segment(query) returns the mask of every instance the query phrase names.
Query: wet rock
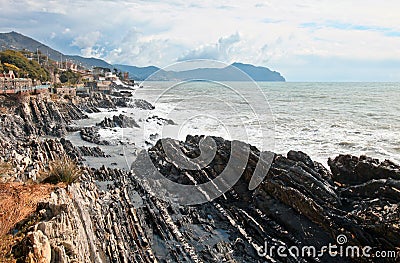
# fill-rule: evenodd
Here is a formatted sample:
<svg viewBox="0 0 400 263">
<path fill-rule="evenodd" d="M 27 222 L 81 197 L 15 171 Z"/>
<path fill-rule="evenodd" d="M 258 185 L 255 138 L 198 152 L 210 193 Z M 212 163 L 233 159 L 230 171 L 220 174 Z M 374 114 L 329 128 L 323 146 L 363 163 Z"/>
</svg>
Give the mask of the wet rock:
<svg viewBox="0 0 400 263">
<path fill-rule="evenodd" d="M 160 117 L 156 115 L 152 116 L 151 116 L 146 119 L 146 122 L 153 121 L 154 121 L 159 125 L 176 125 L 176 124 L 173 120 L 169 119 L 167 119 Z"/>
<path fill-rule="evenodd" d="M 82 146 L 77 147 L 73 145 L 70 141 L 63 138 L 59 140 L 68 156 L 74 160 L 81 161 L 82 161 L 84 156 L 99 157 L 110 157 L 104 153 L 98 146 L 94 147 Z"/>
<path fill-rule="evenodd" d="M 99 128 L 95 127 L 85 127 L 81 129 L 80 134 L 82 140 L 93 143 L 101 145 L 107 145 L 111 144 L 109 142 L 105 140 L 101 140 L 101 137 L 99 133 L 98 132 Z"/>
<path fill-rule="evenodd" d="M 112 119 L 108 118 L 109 117 L 104 118 L 104 120 L 99 123 L 96 124 L 96 126 L 99 126 L 103 128 L 112 128 L 116 127 L 127 128 L 131 128 L 135 127 L 138 128 L 140 127 L 134 119 L 130 117 L 121 114 L 118 116 L 113 115 Z"/>
<path fill-rule="evenodd" d="M 277 240 L 283 244 L 305 244 L 317 246 L 322 243 L 335 242 L 335 238 L 340 234 L 344 234 L 349 238 L 352 245 L 364 246 L 368 245 L 386 250 L 395 250 L 400 241 L 400 236 L 396 222 L 400 220 L 398 205 L 400 194 L 399 181 L 396 177 L 397 165 L 387 161 L 382 163 L 368 158 L 345 157 L 345 160 L 353 160 L 352 165 L 346 164 L 347 169 L 335 170 L 336 174 L 332 174 L 320 164 L 312 161 L 309 156 L 301 152 L 290 151 L 287 158 L 280 155 L 275 155 L 273 162 L 264 180 L 254 191 L 250 191 L 248 187 L 251 176 L 259 159 L 260 154 L 255 148 L 251 148 L 247 166 L 238 182 L 224 196 L 217 199 L 213 202 L 219 205 L 233 218 L 234 223 L 245 230 L 254 242 L 260 246 L 265 239 L 272 245 Z M 168 179 L 181 184 L 197 184 L 204 183 L 218 176 L 224 168 L 222 164 L 226 164 L 231 157 L 231 143 L 220 138 L 214 138 L 217 145 L 217 151 L 213 160 L 201 170 L 190 170 L 180 169 L 165 153 L 160 141 L 153 147 L 149 149 L 149 154 L 155 167 Z M 176 154 L 180 151 L 190 158 L 195 158 L 200 155 L 199 144 L 202 137 L 196 136 L 188 136 L 185 142 L 179 142 L 178 147 L 172 155 Z M 339 186 L 333 182 L 341 178 L 348 178 L 349 172 L 360 171 L 371 175 L 361 180 L 359 175 L 349 175 L 358 180 L 351 180 L 355 185 L 348 187 L 344 185 Z M 279 255 L 273 255 L 275 260 L 280 260 Z M 251 246 L 250 239 L 243 243 Z M 142 162 L 140 155 L 136 162 Z M 370 171 L 365 167 L 365 163 L 369 165 Z M 377 180 L 371 178 L 387 178 Z M 324 259 L 329 263 L 329 258 Z M 337 160 L 343 159 L 338 156 Z"/>
<path fill-rule="evenodd" d="M 371 180 L 387 179 L 392 178 L 390 179 L 400 180 L 400 167 L 392 162 L 387 160 L 383 162 L 379 162 L 379 160 L 364 156 L 358 157 L 353 156 L 349 155 L 340 155 L 334 159 L 328 159 L 328 165 L 330 166 L 334 180 L 342 184 L 361 184 L 367 182 Z"/>
<path fill-rule="evenodd" d="M 153 110 L 155 107 L 150 103 L 145 100 L 141 99 L 134 99 L 132 105 L 132 107 L 137 108 L 143 110 Z"/>
<path fill-rule="evenodd" d="M 26 247 L 25 255 L 33 254 L 33 243 L 37 243 L 37 255 L 41 255 L 47 262 L 50 248 L 51 262 L 263 262 L 337 262 L 338 258 L 324 257 L 317 259 L 304 256 L 292 256 L 284 257 L 275 251 L 261 258 L 257 252 L 266 242 L 271 246 L 314 246 L 319 248 L 330 243 L 335 245 L 338 234 L 345 234 L 351 246 L 371 246 L 376 250 L 397 251 L 400 240 L 399 228 L 400 216 L 399 210 L 400 194 L 399 166 L 389 161 L 382 162 L 366 157 L 341 156 L 329 161 L 332 173 L 321 164 L 313 161 L 304 152 L 290 151 L 286 156 L 270 153 L 272 163 L 255 189 L 250 190 L 249 185 L 259 164 L 265 168 L 264 152 L 244 143 L 240 143 L 241 148 L 236 151 L 231 151 L 236 143 L 216 137 L 212 138 L 215 143 L 215 155 L 206 163 L 207 158 L 199 159 L 205 165 L 195 169 L 182 169 L 174 157 L 181 153 L 191 159 L 202 156 L 200 144 L 204 136 L 188 136 L 185 141 L 174 141 L 167 155 L 161 140 L 139 154 L 132 168 L 142 164 L 145 156 L 150 156 L 154 168 L 171 181 L 186 185 L 200 185 L 216 178 L 227 168 L 230 160 L 242 161 L 245 166 L 234 185 L 217 198 L 207 203 L 185 206 L 169 201 L 158 199 L 148 190 L 146 178 L 136 173 L 102 166 L 98 169 L 82 168 L 83 172 L 79 183 L 54 191 L 49 199 L 39 206 L 43 212 L 39 222 L 29 231 L 33 233 L 22 247 Z M 50 160 L 66 155 L 79 161 L 86 155 L 105 157 L 99 147 L 77 147 L 67 140 L 50 139 L 38 140 L 37 135 L 65 134 L 64 130 L 74 118 L 85 118 L 81 111 L 84 103 L 88 108 L 115 107 L 119 103 L 108 95 L 95 95 L 78 102 L 78 108 L 68 104 L 30 98 L 25 104 L 17 106 L 17 115 L 5 114 L 0 116 L 0 145 L 1 159 L 12 163 L 15 168 L 15 180 L 25 181 L 34 179 Z M 98 131 L 99 127 L 82 128 L 81 137 L 91 142 L 102 144 Z M 156 117 L 147 121 L 156 121 L 165 124 L 168 120 Z M 353 262 L 358 259 L 340 258 L 340 262 Z M 122 126 L 124 120 L 117 116 Z"/>
</svg>

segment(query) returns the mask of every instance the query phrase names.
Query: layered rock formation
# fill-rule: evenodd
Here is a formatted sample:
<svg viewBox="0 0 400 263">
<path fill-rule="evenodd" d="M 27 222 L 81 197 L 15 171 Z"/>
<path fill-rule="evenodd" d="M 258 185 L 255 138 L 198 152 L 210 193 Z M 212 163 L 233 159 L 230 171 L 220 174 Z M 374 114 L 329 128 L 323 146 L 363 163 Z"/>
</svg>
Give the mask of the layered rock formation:
<svg viewBox="0 0 400 263">
<path fill-rule="evenodd" d="M 220 138 L 213 138 L 216 145 L 216 156 L 202 169 L 182 169 L 166 153 L 161 139 L 152 147 L 140 153 L 132 167 L 141 166 L 148 155 L 157 170 L 170 180 L 185 185 L 195 185 L 207 182 L 218 177 L 233 157 L 239 159 L 246 164 L 244 171 L 233 187 L 219 197 L 207 203 L 188 206 L 158 199 L 148 191 L 145 180 L 137 173 L 103 167 L 97 169 L 85 167 L 80 182 L 52 192 L 50 199 L 38 206 L 37 214 L 38 222 L 27 230 L 25 240 L 14 248 L 15 253 L 25 252 L 25 258 L 40 258 L 47 263 L 51 254 L 51 262 L 319 262 L 369 262 L 368 258 L 331 257 L 326 253 L 318 258 L 302 255 L 283 256 L 275 250 L 264 255 L 260 252 L 267 243 L 269 247 L 314 246 L 318 249 L 329 244 L 337 244 L 337 237 L 344 234 L 348 239 L 346 244 L 354 246 L 371 246 L 373 251 L 382 250 L 399 252 L 400 242 L 399 224 L 400 220 L 400 167 L 389 161 L 382 162 L 366 157 L 340 156 L 329 161 L 330 170 L 313 160 L 303 152 L 291 151 L 285 156 L 273 153 L 272 164 L 261 183 L 253 190 L 249 190 L 249 185 L 262 154 L 255 147 L 251 147 L 248 155 L 237 152 L 231 153 L 233 143 Z M 10 113 L 1 115 L 0 128 L 1 159 L 13 163 L 16 175 L 8 180 L 35 181 L 39 172 L 48 161 L 66 155 L 80 163 L 87 156 L 107 157 L 99 147 L 77 147 L 67 140 L 54 138 L 38 139 L 38 135 L 65 135 L 72 120 L 86 117 L 82 110 L 93 111 L 101 107 L 117 107 L 114 98 L 102 95 L 74 105 L 71 101 L 53 101 L 48 98 L 28 98 L 25 102 L 9 105 Z M 174 154 L 182 152 L 189 158 L 197 158 L 202 154 L 199 146 L 202 136 L 188 136 L 185 142 L 175 142 Z M 99 138 L 94 128 L 81 129 L 90 138 Z M 395 262 L 396 258 L 389 258 L 387 262 Z"/>
<path fill-rule="evenodd" d="M 103 128 L 112 128 L 116 127 L 127 128 L 131 128 L 135 127 L 138 128 L 140 127 L 134 119 L 130 117 L 121 114 L 117 116 L 115 114 L 112 118 L 104 118 L 104 120 L 99 123 L 96 124 L 96 126 L 99 126 Z"/>
<path fill-rule="evenodd" d="M 210 262 L 337 262 L 338 258 L 331 257 L 325 254 L 320 258 L 290 255 L 283 257 L 275 251 L 262 257 L 257 253 L 265 245 L 291 247 L 313 246 L 319 248 L 330 243 L 335 244 L 338 235 L 345 235 L 350 246 L 370 246 L 375 250 L 389 250 L 398 251 L 400 242 L 399 225 L 400 216 L 398 206 L 400 201 L 399 166 L 386 162 L 379 163 L 366 157 L 341 156 L 330 162 L 333 174 L 319 163 L 312 161 L 305 153 L 290 151 L 287 156 L 275 155 L 270 170 L 260 185 L 253 192 L 247 188 L 261 153 L 252 146 L 246 168 L 239 180 L 230 190 L 211 202 L 192 206 L 184 206 L 158 199 L 148 193 L 135 175 L 120 170 L 103 168 L 88 170 L 80 183 L 68 187 L 69 197 L 63 189 L 55 192 L 51 200 L 42 206 L 48 215 L 32 231 L 41 231 L 49 240 L 53 254 L 61 262 Z M 203 183 L 217 177 L 226 166 L 231 155 L 231 142 L 215 137 L 217 152 L 212 162 L 200 170 L 187 170 L 176 167 L 166 155 L 161 141 L 147 151 L 158 170 L 171 180 L 184 184 Z M 202 137 L 188 136 L 185 142 L 180 142 L 177 149 L 192 158 L 200 155 L 199 143 Z M 364 178 L 347 183 L 350 178 L 357 178 L 357 168 L 362 166 L 380 167 L 366 183 Z M 340 262 L 364 261 L 368 259 L 341 257 Z M 133 165 L 139 165 L 143 160 L 140 155 Z"/>
</svg>

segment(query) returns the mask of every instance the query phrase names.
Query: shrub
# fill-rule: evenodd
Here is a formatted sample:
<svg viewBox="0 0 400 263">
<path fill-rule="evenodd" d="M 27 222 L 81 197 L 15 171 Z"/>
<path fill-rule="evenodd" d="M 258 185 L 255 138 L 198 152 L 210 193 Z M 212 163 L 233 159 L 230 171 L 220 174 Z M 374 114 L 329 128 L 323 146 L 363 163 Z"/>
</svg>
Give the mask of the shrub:
<svg viewBox="0 0 400 263">
<path fill-rule="evenodd" d="M 10 176 L 13 172 L 13 166 L 8 162 L 0 161 L 0 179 L 1 181 L 2 177 L 6 177 Z"/>
<path fill-rule="evenodd" d="M 78 165 L 74 161 L 67 157 L 62 157 L 50 162 L 46 178 L 41 182 L 46 183 L 51 183 L 55 184 L 61 182 L 63 182 L 67 184 L 71 184 L 78 181 L 82 173 L 82 171 Z"/>
</svg>

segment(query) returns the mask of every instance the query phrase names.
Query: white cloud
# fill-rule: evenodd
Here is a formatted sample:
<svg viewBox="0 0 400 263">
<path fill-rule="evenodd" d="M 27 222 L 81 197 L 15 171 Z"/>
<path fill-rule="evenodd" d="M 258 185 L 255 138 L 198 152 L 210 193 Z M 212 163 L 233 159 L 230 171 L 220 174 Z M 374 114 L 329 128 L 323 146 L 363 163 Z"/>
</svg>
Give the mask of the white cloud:
<svg viewBox="0 0 400 263">
<path fill-rule="evenodd" d="M 94 1 L 72 0 L 64 2 L 60 1 L 6 1 L 0 0 L 0 10 L 2 14 L 0 29 L 5 31 L 14 30 L 20 31 L 40 40 L 47 40 L 49 44 L 67 53 L 78 52 L 85 55 L 100 56 L 113 63 L 124 63 L 142 66 L 151 64 L 164 66 L 183 58 L 210 58 L 222 60 L 226 62 L 239 61 L 252 63 L 271 67 L 275 70 L 293 72 L 293 68 L 303 65 L 303 74 L 313 78 L 312 57 L 342 61 L 368 59 L 363 64 L 374 63 L 378 61 L 400 61 L 400 18 L 397 11 L 400 10 L 400 2 L 396 0 L 379 1 L 367 0 L 339 1 L 321 0 L 304 0 L 298 5 L 295 1 L 283 0 L 271 0 L 267 1 L 255 0 L 244 1 L 230 0 L 221 1 L 207 0 L 199 2 L 182 0 L 166 1 Z M 35 26 L 30 25 L 29 20 L 34 20 Z M 239 33 L 224 37 L 235 32 Z"/>
<path fill-rule="evenodd" d="M 100 57 L 102 54 L 102 48 L 100 47 L 96 47 L 98 41 L 102 34 L 98 31 L 93 31 L 95 32 L 91 32 L 85 33 L 76 37 L 75 38 L 70 45 L 79 47 L 82 55 L 88 57 Z"/>
<path fill-rule="evenodd" d="M 231 35 L 227 37 L 221 37 L 217 43 L 203 45 L 195 49 L 191 50 L 178 59 L 182 61 L 184 60 L 203 59 L 207 59 L 218 60 L 226 62 L 229 62 L 231 58 L 230 56 L 235 44 L 241 41 L 239 33 Z"/>
<path fill-rule="evenodd" d="M 105 58 L 109 61 L 116 63 L 122 63 L 134 65 L 143 65 L 141 66 L 154 65 L 165 66 L 172 61 L 176 60 L 176 56 L 181 51 L 181 47 L 172 43 L 169 39 L 155 38 L 151 36 L 145 36 L 135 28 L 131 28 L 122 39 L 117 39 L 112 45 L 115 47 L 109 52 Z"/>
</svg>

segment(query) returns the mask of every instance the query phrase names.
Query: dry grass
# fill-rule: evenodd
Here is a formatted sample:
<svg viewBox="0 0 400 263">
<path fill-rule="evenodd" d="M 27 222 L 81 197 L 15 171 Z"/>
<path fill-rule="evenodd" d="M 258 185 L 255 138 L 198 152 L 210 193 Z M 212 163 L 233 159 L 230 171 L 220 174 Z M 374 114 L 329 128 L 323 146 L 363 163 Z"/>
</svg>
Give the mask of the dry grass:
<svg viewBox="0 0 400 263">
<path fill-rule="evenodd" d="M 10 175 L 14 172 L 12 164 L 8 162 L 0 161 L 0 183 L 4 176 L 5 177 L 6 177 Z"/>
<path fill-rule="evenodd" d="M 9 108 L 5 107 L 0 107 L 0 114 L 6 114 L 10 113 L 10 112 Z"/>
<path fill-rule="evenodd" d="M 57 183 L 62 182 L 68 184 L 72 183 L 77 182 L 82 174 L 81 168 L 77 165 L 75 161 L 67 157 L 62 157 L 50 162 L 48 171 L 45 171 L 46 175 L 45 174 L 43 182 L 48 183 Z"/>
<path fill-rule="evenodd" d="M 0 262 L 14 262 L 13 260 L 7 257 L 15 240 L 12 235 L 9 234 L 15 225 L 26 218 L 35 211 L 38 203 L 49 197 L 49 194 L 58 186 L 45 184 L 33 184 L 27 185 L 20 183 L 0 183 Z"/>
</svg>

